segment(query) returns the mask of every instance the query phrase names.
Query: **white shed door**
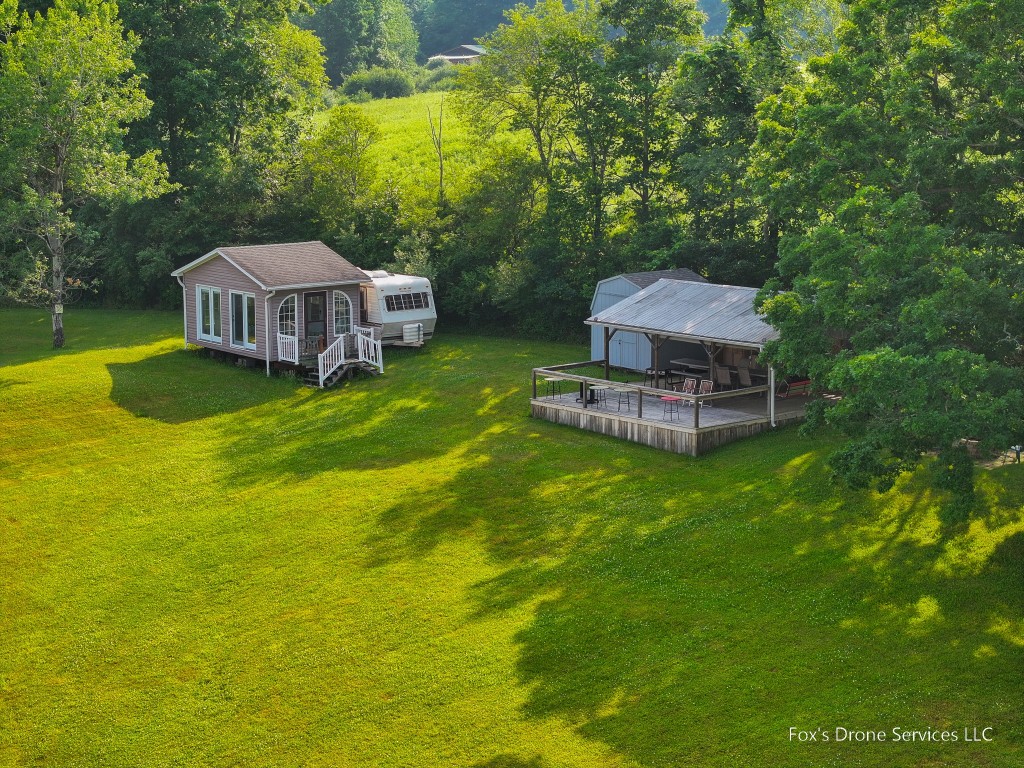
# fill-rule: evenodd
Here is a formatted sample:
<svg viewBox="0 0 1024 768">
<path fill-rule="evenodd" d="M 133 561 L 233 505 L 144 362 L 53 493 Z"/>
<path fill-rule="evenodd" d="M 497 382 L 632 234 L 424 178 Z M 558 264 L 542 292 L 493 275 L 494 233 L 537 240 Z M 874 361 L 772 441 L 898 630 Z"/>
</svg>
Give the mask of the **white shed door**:
<svg viewBox="0 0 1024 768">
<path fill-rule="evenodd" d="M 633 370 L 640 370 L 642 369 L 637 358 L 637 334 L 630 332 L 625 332 L 620 330 L 612 339 L 615 346 L 614 351 L 611 356 L 614 364 Z"/>
</svg>

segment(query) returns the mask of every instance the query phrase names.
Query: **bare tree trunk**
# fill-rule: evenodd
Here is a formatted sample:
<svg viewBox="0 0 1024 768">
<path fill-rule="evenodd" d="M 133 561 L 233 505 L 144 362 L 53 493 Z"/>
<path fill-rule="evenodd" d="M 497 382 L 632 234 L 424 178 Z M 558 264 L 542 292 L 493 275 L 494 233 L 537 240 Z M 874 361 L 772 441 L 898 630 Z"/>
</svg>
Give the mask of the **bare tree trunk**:
<svg viewBox="0 0 1024 768">
<path fill-rule="evenodd" d="M 59 235 L 50 234 L 47 239 L 51 253 L 52 275 L 50 305 L 53 333 L 53 349 L 62 349 L 65 344 L 65 338 L 63 324 L 63 309 L 65 274 L 63 242 Z"/>
<path fill-rule="evenodd" d="M 429 107 L 428 108 L 428 118 L 430 125 L 432 141 L 438 161 L 439 169 L 438 209 L 443 211 L 446 201 L 444 189 L 444 164 L 443 141 L 443 94 L 440 103 L 439 114 L 439 118 L 436 131 Z"/>
</svg>

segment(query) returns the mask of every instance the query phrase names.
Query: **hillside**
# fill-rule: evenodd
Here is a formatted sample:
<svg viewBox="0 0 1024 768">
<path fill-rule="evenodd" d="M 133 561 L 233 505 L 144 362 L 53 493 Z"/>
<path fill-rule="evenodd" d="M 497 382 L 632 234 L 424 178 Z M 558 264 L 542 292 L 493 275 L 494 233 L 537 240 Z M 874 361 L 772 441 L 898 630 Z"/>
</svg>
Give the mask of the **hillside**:
<svg viewBox="0 0 1024 768">
<path fill-rule="evenodd" d="M 445 186 L 448 197 L 457 197 L 464 182 L 472 172 L 478 157 L 477 149 L 483 139 L 472 131 L 465 118 L 456 108 L 450 94 L 432 92 L 402 98 L 373 100 L 358 106 L 377 122 L 382 132 L 381 138 L 369 152 L 377 166 L 378 182 L 401 190 L 403 197 L 415 208 L 433 204 L 437 199 L 439 166 L 431 135 L 430 120 L 432 115 L 436 127 L 440 115 L 443 99 L 443 147 L 445 158 Z"/>
</svg>

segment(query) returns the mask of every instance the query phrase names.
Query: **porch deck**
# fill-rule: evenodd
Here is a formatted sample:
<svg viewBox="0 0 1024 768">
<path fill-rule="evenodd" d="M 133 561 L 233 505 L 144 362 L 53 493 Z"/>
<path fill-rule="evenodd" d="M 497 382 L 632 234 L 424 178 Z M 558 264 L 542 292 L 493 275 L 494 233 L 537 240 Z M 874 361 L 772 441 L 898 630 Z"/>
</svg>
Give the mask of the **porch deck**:
<svg viewBox="0 0 1024 768">
<path fill-rule="evenodd" d="M 534 395 L 531 399 L 531 415 L 536 418 L 612 436 L 665 450 L 697 456 L 725 444 L 771 429 L 767 385 L 703 395 L 685 396 L 672 390 L 649 387 L 633 381 L 610 381 L 599 377 L 572 375 L 562 365 L 550 368 L 534 370 Z M 783 398 L 774 396 L 774 423 L 779 426 L 804 420 L 807 396 Z M 582 402 L 580 395 L 582 385 L 589 391 L 594 385 L 610 387 L 601 391 L 605 397 L 595 402 Z M 562 379 L 552 393 L 546 380 L 552 377 Z M 660 398 L 668 395 L 679 397 L 672 407 Z M 629 390 L 628 405 L 625 393 L 615 392 L 615 387 Z"/>
</svg>

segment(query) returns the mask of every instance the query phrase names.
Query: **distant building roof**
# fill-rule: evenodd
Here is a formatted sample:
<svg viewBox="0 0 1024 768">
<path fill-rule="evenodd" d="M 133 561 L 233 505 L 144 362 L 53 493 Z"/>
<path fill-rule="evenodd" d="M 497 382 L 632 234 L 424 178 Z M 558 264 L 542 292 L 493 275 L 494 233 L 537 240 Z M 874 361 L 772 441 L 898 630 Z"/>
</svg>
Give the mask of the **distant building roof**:
<svg viewBox="0 0 1024 768">
<path fill-rule="evenodd" d="M 760 348 L 766 341 L 778 338 L 778 332 L 764 321 L 754 308 L 753 302 L 758 289 L 670 279 L 661 279 L 648 287 L 589 318 L 585 323 L 686 339 Z"/>
<path fill-rule="evenodd" d="M 652 285 L 660 279 L 682 280 L 696 282 L 708 282 L 705 278 L 692 270 L 685 268 L 670 269 L 644 272 L 626 273 L 620 276 L 642 289 Z"/>
<path fill-rule="evenodd" d="M 309 242 L 265 245 L 220 247 L 173 272 L 176 277 L 218 256 L 224 258 L 266 290 L 286 288 L 366 282 L 366 274 L 318 240 Z"/>
<path fill-rule="evenodd" d="M 474 60 L 487 53 L 485 48 L 479 45 L 465 44 L 452 49 L 430 56 L 428 60 L 443 60 L 452 63 L 466 63 Z"/>
</svg>

